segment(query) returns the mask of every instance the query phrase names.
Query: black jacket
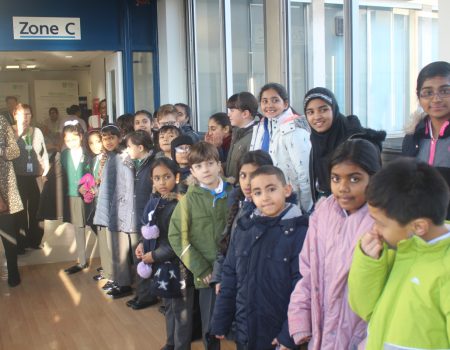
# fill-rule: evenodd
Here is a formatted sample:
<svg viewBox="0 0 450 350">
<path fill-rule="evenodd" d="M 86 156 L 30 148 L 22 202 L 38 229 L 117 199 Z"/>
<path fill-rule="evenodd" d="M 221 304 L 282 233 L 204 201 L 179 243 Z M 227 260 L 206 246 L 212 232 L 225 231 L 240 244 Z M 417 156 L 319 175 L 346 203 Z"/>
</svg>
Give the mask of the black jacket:
<svg viewBox="0 0 450 350">
<path fill-rule="evenodd" d="M 158 226 L 160 234 L 156 240 L 147 240 L 143 238 L 144 252 L 152 251 L 152 255 L 154 262 L 153 271 L 156 272 L 158 267 L 167 262 L 179 265 L 180 276 L 180 280 L 184 280 L 186 287 L 193 287 L 194 285 L 192 273 L 187 269 L 176 255 L 171 246 L 168 239 L 168 232 L 170 219 L 175 208 L 178 203 L 177 196 L 175 193 L 171 193 L 167 198 L 162 198 L 157 194 L 152 194 L 144 209 L 142 219 L 142 224 L 145 225 L 149 224 L 149 213 L 153 211 L 152 220 L 150 224 Z M 170 297 L 178 292 L 178 290 L 168 290 L 167 295 L 163 295 L 163 297 Z"/>
</svg>

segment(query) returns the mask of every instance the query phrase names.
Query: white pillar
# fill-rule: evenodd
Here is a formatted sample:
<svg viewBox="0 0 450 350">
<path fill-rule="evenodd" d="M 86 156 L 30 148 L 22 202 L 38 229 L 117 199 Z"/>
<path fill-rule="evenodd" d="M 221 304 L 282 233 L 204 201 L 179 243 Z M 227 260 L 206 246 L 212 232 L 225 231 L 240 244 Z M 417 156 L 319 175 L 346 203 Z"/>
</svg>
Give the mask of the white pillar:
<svg viewBox="0 0 450 350">
<path fill-rule="evenodd" d="M 282 2 L 280 1 L 266 0 L 265 5 L 265 17 L 266 23 L 265 28 L 266 48 L 265 46 L 266 54 L 266 82 L 277 82 L 286 85 L 287 81 L 286 52 L 285 43 L 284 16 Z"/>
<path fill-rule="evenodd" d="M 450 23 L 449 19 L 450 13 L 450 0 L 439 0 L 438 6 L 439 10 L 439 41 L 438 39 L 439 47 L 439 60 L 443 60 L 449 62 L 450 62 L 450 47 L 448 39 L 448 36 L 450 32 Z"/>
<path fill-rule="evenodd" d="M 160 100 L 161 104 L 182 102 L 188 103 L 187 83 L 187 75 L 186 41 L 185 8 L 184 1 L 174 0 L 157 0 L 158 35 L 159 67 L 160 95 Z"/>
<path fill-rule="evenodd" d="M 316 0 L 311 2 L 311 8 L 310 21 L 312 29 L 312 35 L 311 48 L 308 61 L 312 63 L 312 76 L 310 80 L 310 86 L 315 87 L 320 86 L 324 87 L 326 82 L 325 43 L 325 11 L 324 0 Z"/>
</svg>

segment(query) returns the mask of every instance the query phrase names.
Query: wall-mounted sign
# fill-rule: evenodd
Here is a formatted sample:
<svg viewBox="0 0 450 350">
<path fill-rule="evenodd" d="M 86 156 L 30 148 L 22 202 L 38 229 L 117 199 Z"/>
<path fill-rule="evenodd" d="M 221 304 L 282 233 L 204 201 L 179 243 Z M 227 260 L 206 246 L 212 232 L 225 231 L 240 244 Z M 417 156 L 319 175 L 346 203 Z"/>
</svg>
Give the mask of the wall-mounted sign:
<svg viewBox="0 0 450 350">
<path fill-rule="evenodd" d="M 80 18 L 43 17 L 13 17 L 13 31 L 15 40 L 81 40 Z"/>
</svg>

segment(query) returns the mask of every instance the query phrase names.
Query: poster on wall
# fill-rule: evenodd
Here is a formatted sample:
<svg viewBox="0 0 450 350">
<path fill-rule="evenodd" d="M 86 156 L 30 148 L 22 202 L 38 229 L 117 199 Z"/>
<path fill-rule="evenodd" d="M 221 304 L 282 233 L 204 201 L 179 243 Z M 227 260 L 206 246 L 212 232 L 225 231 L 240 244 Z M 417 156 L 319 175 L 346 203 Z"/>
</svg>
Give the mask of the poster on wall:
<svg viewBox="0 0 450 350">
<path fill-rule="evenodd" d="M 37 123 L 43 123 L 48 117 L 48 112 L 50 107 L 56 107 L 59 111 L 60 116 L 66 116 L 66 109 L 72 105 L 78 105 L 78 82 L 74 80 L 34 80 L 35 103 L 36 107 L 35 115 Z"/>
<path fill-rule="evenodd" d="M 15 96 L 19 102 L 29 104 L 29 99 L 28 82 L 0 82 L 0 111 L 7 110 L 5 100 L 6 96 Z"/>
</svg>

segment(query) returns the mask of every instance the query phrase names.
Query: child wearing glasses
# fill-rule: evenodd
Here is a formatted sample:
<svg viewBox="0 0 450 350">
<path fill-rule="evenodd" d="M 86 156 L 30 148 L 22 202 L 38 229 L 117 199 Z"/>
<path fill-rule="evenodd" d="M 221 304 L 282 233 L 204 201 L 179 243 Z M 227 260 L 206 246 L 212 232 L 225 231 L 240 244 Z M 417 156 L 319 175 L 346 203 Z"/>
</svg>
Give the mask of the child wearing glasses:
<svg viewBox="0 0 450 350">
<path fill-rule="evenodd" d="M 421 70 L 417 79 L 417 87 L 416 91 L 419 102 L 424 112 L 422 117 L 415 127 L 413 132 L 406 135 L 403 141 L 402 150 L 403 155 L 416 158 L 419 161 L 425 162 L 434 167 L 443 175 L 449 185 L 450 183 L 450 77 L 450 62 L 439 61 L 430 63 Z M 447 212 L 447 220 L 450 220 L 450 206 Z"/>
<path fill-rule="evenodd" d="M 190 150 L 194 142 L 190 136 L 186 135 L 181 135 L 172 140 L 171 145 L 171 152 L 172 158 L 178 166 L 176 181 L 177 185 L 177 192 L 182 194 L 186 193 L 188 185 L 187 185 L 186 181 L 190 174 L 191 174 L 190 170 L 188 156 L 189 158 Z"/>
<path fill-rule="evenodd" d="M 180 125 L 177 119 L 178 113 L 178 112 L 174 105 L 170 104 L 166 104 L 161 106 L 160 107 L 156 113 L 156 120 L 158 128 L 160 128 L 164 126 L 175 126 L 179 129 Z"/>
</svg>

